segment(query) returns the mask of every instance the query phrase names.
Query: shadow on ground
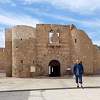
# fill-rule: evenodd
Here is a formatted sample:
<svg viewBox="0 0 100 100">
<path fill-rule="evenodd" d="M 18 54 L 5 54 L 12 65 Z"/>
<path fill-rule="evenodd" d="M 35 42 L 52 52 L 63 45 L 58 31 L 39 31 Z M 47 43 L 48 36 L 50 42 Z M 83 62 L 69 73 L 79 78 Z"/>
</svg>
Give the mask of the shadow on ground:
<svg viewBox="0 0 100 100">
<path fill-rule="evenodd" d="M 5 92 L 0 92 L 0 100 L 28 100 L 29 95 L 29 91 L 25 91 L 21 92 L 11 92 L 13 93 L 9 92 L 7 92 L 3 93 Z"/>
<path fill-rule="evenodd" d="M 10 91 L 0 92 L 0 100 L 29 100 L 30 97 L 32 100 L 34 99 L 34 100 L 38 98 L 40 99 L 38 100 L 42 99 L 40 100 L 46 100 L 43 94 L 44 91 L 43 90 L 39 91 L 36 93 L 35 94 L 36 91 L 33 92 L 35 93 L 30 94 L 32 93 L 29 91 L 22 91 L 18 90 L 20 91 Z"/>
<path fill-rule="evenodd" d="M 80 89 L 81 87 L 80 88 L 74 87 L 67 87 L 65 88 L 50 88 L 38 89 L 29 89 L 17 90 L 6 90 L 0 91 L 0 93 L 7 92 L 27 92 L 27 95 L 29 91 L 39 91 L 52 90 L 56 90 L 69 89 Z M 87 87 L 83 87 L 83 89 L 100 89 L 100 86 L 85 86 Z M 23 94 L 22 93 L 22 95 L 23 95 Z M 26 99 L 25 98 L 25 100 L 26 100 Z"/>
</svg>

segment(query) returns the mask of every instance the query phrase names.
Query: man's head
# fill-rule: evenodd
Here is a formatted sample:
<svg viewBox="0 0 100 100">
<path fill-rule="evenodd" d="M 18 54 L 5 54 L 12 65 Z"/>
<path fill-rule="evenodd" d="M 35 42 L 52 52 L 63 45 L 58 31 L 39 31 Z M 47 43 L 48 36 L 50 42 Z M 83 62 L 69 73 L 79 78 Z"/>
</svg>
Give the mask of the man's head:
<svg viewBox="0 0 100 100">
<path fill-rule="evenodd" d="M 76 63 L 77 64 L 79 64 L 79 60 L 77 58 Z"/>
</svg>

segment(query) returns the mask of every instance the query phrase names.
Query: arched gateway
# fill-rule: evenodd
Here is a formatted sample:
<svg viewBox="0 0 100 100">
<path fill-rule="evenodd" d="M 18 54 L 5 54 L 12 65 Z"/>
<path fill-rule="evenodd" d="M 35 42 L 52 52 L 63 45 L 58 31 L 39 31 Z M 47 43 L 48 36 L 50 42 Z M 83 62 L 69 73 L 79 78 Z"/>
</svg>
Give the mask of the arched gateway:
<svg viewBox="0 0 100 100">
<path fill-rule="evenodd" d="M 49 64 L 49 76 L 53 77 L 60 76 L 60 62 L 57 60 L 51 60 Z"/>
</svg>

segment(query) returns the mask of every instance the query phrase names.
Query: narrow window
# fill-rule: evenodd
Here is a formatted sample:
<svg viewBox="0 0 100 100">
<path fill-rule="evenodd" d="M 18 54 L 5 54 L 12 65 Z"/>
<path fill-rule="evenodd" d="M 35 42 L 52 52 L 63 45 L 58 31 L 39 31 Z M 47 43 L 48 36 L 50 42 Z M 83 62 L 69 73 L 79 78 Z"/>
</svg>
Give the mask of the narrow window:
<svg viewBox="0 0 100 100">
<path fill-rule="evenodd" d="M 75 44 L 77 41 L 77 39 L 75 39 Z"/>
<path fill-rule="evenodd" d="M 53 32 L 52 28 L 50 31 L 51 32 Z"/>
<path fill-rule="evenodd" d="M 49 43 L 53 43 L 52 42 L 51 38 L 54 33 L 50 32 L 49 33 Z"/>
<path fill-rule="evenodd" d="M 23 64 L 23 60 L 21 60 L 22 65 Z"/>
<path fill-rule="evenodd" d="M 33 63 L 34 65 L 34 61 L 33 59 Z"/>
</svg>

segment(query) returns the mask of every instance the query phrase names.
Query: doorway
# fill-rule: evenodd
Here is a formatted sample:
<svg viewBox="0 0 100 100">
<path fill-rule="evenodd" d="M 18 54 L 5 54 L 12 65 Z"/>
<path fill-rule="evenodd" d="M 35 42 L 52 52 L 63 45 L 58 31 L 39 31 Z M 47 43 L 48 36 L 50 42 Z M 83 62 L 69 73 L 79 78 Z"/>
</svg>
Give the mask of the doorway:
<svg viewBox="0 0 100 100">
<path fill-rule="evenodd" d="M 57 60 L 51 60 L 49 64 L 49 76 L 51 77 L 55 77 L 60 76 L 60 62 Z"/>
</svg>

